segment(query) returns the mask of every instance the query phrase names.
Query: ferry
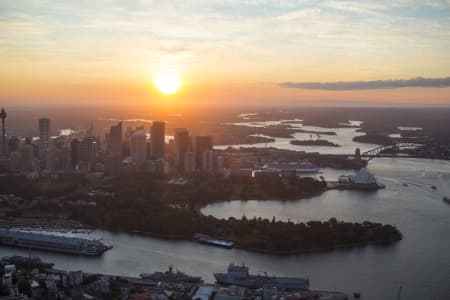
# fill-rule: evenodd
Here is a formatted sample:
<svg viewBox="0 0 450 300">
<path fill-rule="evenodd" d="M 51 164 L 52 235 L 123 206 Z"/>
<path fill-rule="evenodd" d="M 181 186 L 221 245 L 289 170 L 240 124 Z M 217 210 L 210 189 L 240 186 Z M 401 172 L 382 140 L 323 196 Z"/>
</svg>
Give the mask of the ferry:
<svg viewBox="0 0 450 300">
<path fill-rule="evenodd" d="M 273 276 L 269 276 L 265 273 L 264 275 L 253 275 L 249 274 L 249 268 L 243 264 L 242 265 L 238 265 L 231 263 L 228 267 L 228 273 L 215 273 L 214 276 L 218 284 L 231 285 L 240 286 L 255 289 L 262 288 L 265 286 L 269 286 L 287 290 L 309 290 L 309 280 L 304 278 L 279 277 Z"/>
<path fill-rule="evenodd" d="M 221 247 L 230 249 L 234 247 L 235 243 L 235 242 L 228 240 L 214 238 L 204 234 L 202 234 L 196 233 L 198 234 L 194 234 L 193 238 L 200 243 Z"/>
<path fill-rule="evenodd" d="M 10 246 L 15 247 L 48 251 L 89 256 L 97 256 L 112 248 L 112 246 L 106 245 L 99 240 L 93 240 L 77 237 L 60 236 L 47 234 L 4 229 L 0 229 L 0 245 Z"/>
</svg>

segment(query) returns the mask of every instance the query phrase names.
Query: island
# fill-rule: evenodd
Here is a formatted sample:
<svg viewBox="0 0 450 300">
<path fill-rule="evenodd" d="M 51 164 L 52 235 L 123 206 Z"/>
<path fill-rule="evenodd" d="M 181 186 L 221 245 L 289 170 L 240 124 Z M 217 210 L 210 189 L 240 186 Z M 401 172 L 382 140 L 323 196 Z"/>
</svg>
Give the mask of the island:
<svg viewBox="0 0 450 300">
<path fill-rule="evenodd" d="M 340 145 L 333 143 L 329 141 L 320 139 L 315 139 L 317 140 L 292 140 L 291 139 L 290 144 L 294 145 L 303 146 L 325 146 L 336 147 L 340 147 Z"/>
<path fill-rule="evenodd" d="M 369 132 L 364 135 L 353 137 L 353 141 L 355 142 L 366 143 L 384 145 L 388 145 L 393 143 L 393 139 L 388 136 L 377 133 L 373 133 Z"/>
</svg>

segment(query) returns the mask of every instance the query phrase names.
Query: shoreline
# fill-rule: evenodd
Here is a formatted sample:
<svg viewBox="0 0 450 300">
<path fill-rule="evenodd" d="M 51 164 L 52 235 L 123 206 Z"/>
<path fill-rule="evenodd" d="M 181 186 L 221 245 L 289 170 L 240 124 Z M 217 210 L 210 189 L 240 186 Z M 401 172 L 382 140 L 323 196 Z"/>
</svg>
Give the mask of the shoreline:
<svg viewBox="0 0 450 300">
<path fill-rule="evenodd" d="M 379 240 L 356 242 L 337 244 L 333 246 L 306 248 L 302 248 L 283 251 L 277 250 L 269 250 L 262 248 L 257 248 L 245 245 L 245 241 L 235 241 L 234 248 L 252 252 L 283 256 L 310 253 L 331 251 L 339 249 L 358 247 L 377 244 L 391 244 L 400 241 L 403 237 L 400 231 L 398 238 L 392 238 L 388 240 Z M 79 222 L 83 229 L 104 230 L 114 233 L 122 233 L 165 240 L 182 241 L 189 241 L 196 242 L 191 235 L 187 236 L 182 234 L 161 234 L 154 232 L 149 232 L 138 230 L 115 230 L 107 227 L 87 225 Z M 311 199 L 320 195 L 327 191 L 337 189 L 326 186 L 311 194 L 288 199 L 276 199 L 273 197 L 258 199 L 233 199 L 217 201 L 211 201 L 203 205 L 198 205 L 192 208 L 194 213 L 202 217 L 216 217 L 209 215 L 203 214 L 201 210 L 209 205 L 218 203 L 236 201 L 278 201 L 282 202 L 287 201 L 300 201 L 306 199 Z M 31 223 L 26 222 L 26 218 L 21 218 L 20 220 L 14 219 L 4 222 L 9 224 L 13 223 L 17 227 L 32 228 L 36 226 L 36 218 L 30 219 Z M 58 227 L 52 224 L 48 224 L 44 227 L 36 227 L 44 230 L 52 231 L 52 229 L 65 229 L 70 232 L 70 226 L 66 227 L 59 222 Z M 65 219 L 68 225 L 78 221 L 74 219 Z M 228 220 L 224 218 L 215 218 L 219 220 Z"/>
</svg>

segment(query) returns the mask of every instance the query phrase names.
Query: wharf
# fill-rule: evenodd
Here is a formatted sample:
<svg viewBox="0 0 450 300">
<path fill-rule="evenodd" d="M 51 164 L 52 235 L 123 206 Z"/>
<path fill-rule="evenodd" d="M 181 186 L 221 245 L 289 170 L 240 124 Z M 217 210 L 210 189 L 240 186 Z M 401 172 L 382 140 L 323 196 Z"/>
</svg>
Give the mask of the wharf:
<svg viewBox="0 0 450 300">
<path fill-rule="evenodd" d="M 384 184 L 377 183 L 373 184 L 364 184 L 346 183 L 342 183 L 338 181 L 328 181 L 327 184 L 327 189 L 351 190 L 361 190 L 372 191 L 376 190 L 383 189 L 386 187 Z"/>
</svg>

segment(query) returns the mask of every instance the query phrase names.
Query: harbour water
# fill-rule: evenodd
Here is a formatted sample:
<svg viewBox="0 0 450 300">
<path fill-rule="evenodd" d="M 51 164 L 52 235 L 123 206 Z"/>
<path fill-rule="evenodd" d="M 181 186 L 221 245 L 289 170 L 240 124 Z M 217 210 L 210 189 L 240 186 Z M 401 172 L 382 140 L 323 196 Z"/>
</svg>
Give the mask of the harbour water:
<svg viewBox="0 0 450 300">
<path fill-rule="evenodd" d="M 288 122 L 293 121 L 297 123 L 289 124 L 293 128 L 297 128 L 305 131 L 316 132 L 316 133 L 301 132 L 293 133 L 293 138 L 275 138 L 270 136 L 258 135 L 263 137 L 272 138 L 275 140 L 274 142 L 251 144 L 227 145 L 215 146 L 216 149 L 224 149 L 230 146 L 235 148 L 244 147 L 258 147 L 256 148 L 272 147 L 280 149 L 311 152 L 318 152 L 322 154 L 353 154 L 356 148 L 360 148 L 362 152 L 370 150 L 379 146 L 380 145 L 365 143 L 354 142 L 352 138 L 366 134 L 358 131 L 362 122 L 358 121 L 350 121 L 346 125 L 351 127 L 326 128 L 315 126 L 305 126 L 301 124 L 301 120 L 296 119 L 294 120 L 266 121 L 256 122 L 243 122 L 231 123 L 235 125 L 253 127 L 263 127 L 278 126 L 283 124 L 283 122 Z M 338 145 L 340 147 L 320 146 L 302 146 L 290 144 L 290 141 L 295 139 L 298 140 L 312 140 L 323 139 Z M 337 134 L 335 135 L 319 134 L 321 132 L 333 132 Z"/>
<path fill-rule="evenodd" d="M 329 191 L 317 197 L 295 201 L 235 201 L 210 205 L 203 209 L 204 213 L 219 217 L 240 216 L 244 214 L 248 217 L 258 216 L 270 218 L 298 220 L 326 220 L 332 217 L 346 221 L 361 221 L 366 220 L 394 224 L 404 233 L 404 239 L 396 244 L 385 246 L 370 246 L 316 253 L 286 256 L 277 256 L 255 253 L 237 249 L 223 249 L 187 241 L 170 241 L 127 234 L 95 230 L 92 235 L 103 236 L 105 242 L 113 244 L 114 248 L 99 257 L 85 257 L 35 251 L 30 252 L 54 263 L 56 268 L 136 276 L 140 273 L 167 269 L 170 264 L 189 274 L 202 276 L 206 281 L 213 282 L 213 272 L 224 272 L 229 262 L 244 262 L 250 266 L 252 272 L 261 273 L 267 271 L 271 274 L 290 276 L 303 276 L 309 278 L 312 288 L 345 291 L 349 293 L 360 291 L 363 299 L 394 299 L 399 286 L 403 286 L 402 299 L 450 299 L 450 255 L 450 206 L 441 200 L 444 195 L 450 195 L 450 162 L 410 159 L 384 159 L 372 159 L 368 168 L 377 175 L 380 181 L 386 185 L 386 189 L 375 192 L 345 191 Z M 17 254 L 28 255 L 27 250 L 0 247 L 0 256 Z M 329 180 L 345 171 L 325 169 L 323 175 Z M 437 190 L 430 189 L 433 184 Z"/>
</svg>

